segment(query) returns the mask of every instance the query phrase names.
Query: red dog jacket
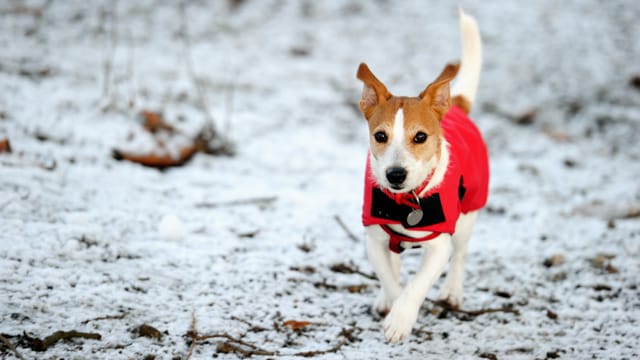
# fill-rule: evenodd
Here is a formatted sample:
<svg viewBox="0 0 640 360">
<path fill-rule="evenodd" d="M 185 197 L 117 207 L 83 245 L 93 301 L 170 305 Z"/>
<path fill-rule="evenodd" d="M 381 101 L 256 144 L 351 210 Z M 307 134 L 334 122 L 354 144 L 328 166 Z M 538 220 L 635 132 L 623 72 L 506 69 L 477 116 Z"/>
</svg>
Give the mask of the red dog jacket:
<svg viewBox="0 0 640 360">
<path fill-rule="evenodd" d="M 398 253 L 404 250 L 400 245 L 400 241 L 413 242 L 420 242 L 433 239 L 442 233 L 454 234 L 457 218 L 462 214 L 482 208 L 487 202 L 489 179 L 489 169 L 487 148 L 478 129 L 463 110 L 453 104 L 441 121 L 442 134 L 449 145 L 449 164 L 442 183 L 421 196 L 418 205 L 412 193 L 394 194 L 380 187 L 377 183 L 370 167 L 369 158 L 366 167 L 364 201 L 362 219 L 364 226 L 379 225 L 390 235 L 390 250 Z M 418 231 L 428 231 L 432 233 L 424 238 L 413 238 L 401 235 L 390 229 L 389 224 L 399 224 L 408 229 Z M 418 223 L 412 226 L 407 223 L 408 214 L 419 207 L 425 213 Z M 428 180 L 416 190 L 418 194 L 428 185 Z"/>
</svg>

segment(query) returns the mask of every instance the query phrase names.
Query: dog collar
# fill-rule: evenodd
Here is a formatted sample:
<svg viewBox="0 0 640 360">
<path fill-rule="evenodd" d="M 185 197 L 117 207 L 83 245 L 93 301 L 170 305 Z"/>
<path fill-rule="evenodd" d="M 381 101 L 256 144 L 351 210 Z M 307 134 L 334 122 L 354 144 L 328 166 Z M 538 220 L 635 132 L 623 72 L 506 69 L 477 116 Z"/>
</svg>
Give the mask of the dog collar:
<svg viewBox="0 0 640 360">
<path fill-rule="evenodd" d="M 424 190 L 429 184 L 435 172 L 435 168 L 426 178 L 421 185 L 414 189 L 409 192 L 399 193 L 394 193 L 385 188 L 380 188 L 387 196 L 395 201 L 399 205 L 403 205 L 408 206 L 415 209 L 419 209 L 420 205 L 419 196 L 416 194 L 421 194 Z"/>
</svg>

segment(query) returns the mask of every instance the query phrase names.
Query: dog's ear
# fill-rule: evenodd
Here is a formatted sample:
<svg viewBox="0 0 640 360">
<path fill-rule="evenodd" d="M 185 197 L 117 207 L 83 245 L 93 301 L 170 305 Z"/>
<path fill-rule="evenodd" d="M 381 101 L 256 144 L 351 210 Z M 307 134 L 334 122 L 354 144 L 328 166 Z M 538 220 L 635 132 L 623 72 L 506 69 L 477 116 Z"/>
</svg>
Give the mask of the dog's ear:
<svg viewBox="0 0 640 360">
<path fill-rule="evenodd" d="M 437 79 L 427 86 L 427 87 L 419 96 L 423 101 L 427 101 L 430 106 L 442 117 L 447 111 L 451 105 L 450 86 L 450 81 L 457 75 L 460 65 L 459 63 L 448 63 Z"/>
<path fill-rule="evenodd" d="M 379 80 L 378 80 L 365 63 L 360 63 L 357 73 L 357 78 L 363 82 L 363 88 L 361 98 L 359 105 L 361 111 L 367 120 L 371 117 L 376 106 L 381 104 L 391 97 L 391 95 L 388 91 L 383 83 Z"/>
</svg>

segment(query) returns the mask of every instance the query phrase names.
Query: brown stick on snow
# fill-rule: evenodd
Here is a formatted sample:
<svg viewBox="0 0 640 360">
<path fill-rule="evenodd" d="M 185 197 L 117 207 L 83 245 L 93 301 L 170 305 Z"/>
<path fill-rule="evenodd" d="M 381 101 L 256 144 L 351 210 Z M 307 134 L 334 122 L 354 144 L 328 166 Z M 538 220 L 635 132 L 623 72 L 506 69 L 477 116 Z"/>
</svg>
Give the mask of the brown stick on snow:
<svg viewBox="0 0 640 360">
<path fill-rule="evenodd" d="M 253 344 L 232 336 L 226 332 L 200 335 L 197 331 L 196 326 L 196 320 L 195 313 L 192 313 L 192 317 L 191 328 L 186 335 L 191 341 L 185 360 L 189 360 L 192 355 L 197 342 L 212 339 L 223 339 L 225 340 L 217 345 L 217 352 L 222 353 L 232 353 L 248 357 L 255 355 L 262 356 L 276 356 L 299 357 L 310 357 L 338 352 L 344 345 L 354 341 L 355 338 L 353 334 L 356 328 L 347 329 L 343 329 L 338 336 L 343 339 L 330 348 L 323 350 L 302 351 L 293 353 L 284 353 L 278 350 L 270 351 Z"/>
<path fill-rule="evenodd" d="M 357 236 L 352 232 L 350 230 L 344 222 L 339 216 L 340 215 L 335 215 L 334 218 L 338 224 L 343 230 L 348 237 L 355 242 L 359 242 L 359 240 Z"/>
<path fill-rule="evenodd" d="M 82 325 L 86 325 L 90 322 L 104 320 L 119 320 L 124 319 L 127 315 L 127 313 L 122 313 L 118 315 L 107 315 L 85 320 L 81 322 Z"/>
<path fill-rule="evenodd" d="M 50 347 L 54 345 L 58 342 L 62 340 L 70 340 L 78 338 L 98 340 L 101 340 L 101 335 L 97 333 L 91 333 L 81 332 L 74 330 L 69 331 L 57 331 L 43 339 L 35 338 L 29 338 L 29 345 L 32 350 L 40 352 L 46 351 Z"/>
<path fill-rule="evenodd" d="M 192 317 L 191 328 L 187 335 L 192 335 L 197 336 L 195 311 L 192 312 Z M 196 340 L 192 338 L 188 351 L 185 357 L 185 360 L 189 360 L 192 354 L 196 344 Z"/>
<path fill-rule="evenodd" d="M 0 342 L 1 342 L 10 350 L 16 355 L 16 357 L 22 360 L 24 360 L 24 358 L 17 350 L 9 340 L 4 337 L 5 336 L 0 335 Z"/>
<path fill-rule="evenodd" d="M 456 313 L 473 317 L 476 317 L 484 314 L 501 312 L 508 313 L 512 313 L 516 315 L 520 314 L 519 310 L 510 307 L 492 308 L 486 308 L 475 310 L 467 310 L 454 307 L 450 306 L 446 301 L 438 300 L 433 300 L 426 297 L 426 301 L 430 302 L 435 305 L 442 307 L 446 311 L 448 311 L 452 313 Z"/>
</svg>

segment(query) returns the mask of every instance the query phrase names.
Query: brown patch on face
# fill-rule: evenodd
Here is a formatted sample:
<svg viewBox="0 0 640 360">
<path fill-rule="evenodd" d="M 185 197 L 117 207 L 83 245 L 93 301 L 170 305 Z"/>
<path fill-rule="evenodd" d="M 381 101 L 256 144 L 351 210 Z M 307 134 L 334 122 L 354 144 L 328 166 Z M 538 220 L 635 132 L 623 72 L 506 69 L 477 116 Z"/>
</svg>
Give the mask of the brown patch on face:
<svg viewBox="0 0 640 360">
<path fill-rule="evenodd" d="M 378 158 L 394 140 L 394 125 L 396 113 L 401 109 L 404 116 L 404 138 L 402 142 L 404 148 L 408 150 L 416 160 L 427 162 L 434 156 L 440 157 L 440 150 L 441 134 L 440 121 L 448 109 L 451 103 L 449 83 L 456 75 L 459 69 L 459 64 L 453 63 L 447 65 L 439 76 L 417 97 L 397 97 L 388 92 L 383 83 L 377 79 L 365 64 L 361 64 L 358 70 L 357 76 L 364 84 L 360 107 L 363 114 L 368 121 L 370 134 L 370 149 L 374 157 Z M 425 142 L 416 141 L 416 136 L 419 132 L 426 134 L 427 138 Z M 386 137 L 386 141 L 378 141 L 375 135 L 379 133 L 383 133 Z"/>
<path fill-rule="evenodd" d="M 401 105 L 401 102 L 397 97 L 393 96 L 383 104 L 376 107 L 369 117 L 368 121 L 370 136 L 370 150 L 374 157 L 378 158 L 393 141 L 394 137 L 393 130 L 395 115 Z M 386 142 L 378 142 L 375 137 L 378 132 L 381 132 L 385 134 L 387 138 Z"/>
<path fill-rule="evenodd" d="M 439 158 L 440 152 L 440 144 L 441 130 L 439 124 L 440 118 L 436 112 L 432 110 L 428 104 L 417 97 L 400 97 L 392 96 L 385 104 L 378 106 L 375 112 L 371 116 L 368 121 L 370 134 L 370 149 L 374 157 L 378 158 L 393 141 L 398 134 L 393 134 L 395 118 L 398 111 L 403 111 L 404 119 L 404 137 L 402 141 L 403 146 L 411 153 L 416 160 L 423 161 L 428 161 L 435 153 Z M 381 131 L 387 135 L 387 141 L 383 143 L 376 141 L 375 134 Z M 425 133 L 427 137 L 426 141 L 422 143 L 416 143 L 414 140 L 419 132 Z"/>
<path fill-rule="evenodd" d="M 406 99 L 404 107 L 404 123 L 405 141 L 406 147 L 416 160 L 425 162 L 429 161 L 434 155 L 440 158 L 440 150 L 441 132 L 440 123 L 441 117 L 426 104 L 418 98 Z M 427 137 L 426 141 L 422 143 L 416 143 L 416 136 L 421 132 L 425 133 Z"/>
</svg>

